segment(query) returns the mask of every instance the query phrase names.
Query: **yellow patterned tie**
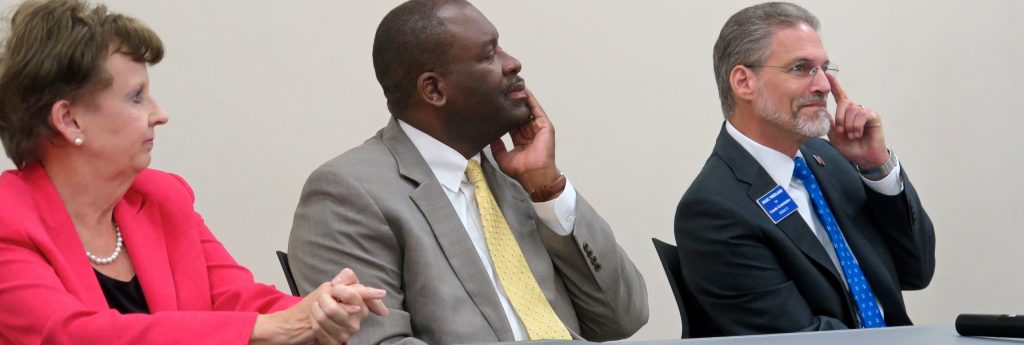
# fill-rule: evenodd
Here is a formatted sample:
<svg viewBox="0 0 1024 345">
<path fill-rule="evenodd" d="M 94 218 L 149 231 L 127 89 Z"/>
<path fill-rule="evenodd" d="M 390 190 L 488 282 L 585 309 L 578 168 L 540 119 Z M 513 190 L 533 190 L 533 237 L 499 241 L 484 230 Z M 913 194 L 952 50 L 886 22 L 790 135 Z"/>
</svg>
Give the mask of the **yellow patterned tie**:
<svg viewBox="0 0 1024 345">
<path fill-rule="evenodd" d="M 546 299 L 525 259 L 519 246 L 492 194 L 479 163 L 470 159 L 465 174 L 475 188 L 475 198 L 477 202 L 487 246 L 499 279 L 515 311 L 525 326 L 531 340 L 552 339 L 571 339 L 569 332 Z"/>
</svg>

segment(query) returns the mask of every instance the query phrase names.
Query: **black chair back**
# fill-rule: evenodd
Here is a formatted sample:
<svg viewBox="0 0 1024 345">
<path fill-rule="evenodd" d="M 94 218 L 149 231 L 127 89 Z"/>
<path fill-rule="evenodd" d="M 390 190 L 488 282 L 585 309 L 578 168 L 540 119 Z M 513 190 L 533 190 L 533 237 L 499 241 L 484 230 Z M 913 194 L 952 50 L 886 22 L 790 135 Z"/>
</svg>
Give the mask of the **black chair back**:
<svg viewBox="0 0 1024 345">
<path fill-rule="evenodd" d="M 276 251 L 277 256 L 282 267 L 284 273 L 292 295 L 296 296 L 300 296 L 298 291 L 297 286 L 291 271 L 287 253 L 280 251 Z"/>
<path fill-rule="evenodd" d="M 676 246 L 656 239 L 652 238 L 653 243 L 665 271 L 677 303 L 681 321 L 682 329 L 681 338 L 696 338 L 718 336 L 722 335 L 721 331 L 715 326 L 708 313 L 697 301 L 695 296 L 688 289 L 681 271 L 679 254 Z"/>
</svg>

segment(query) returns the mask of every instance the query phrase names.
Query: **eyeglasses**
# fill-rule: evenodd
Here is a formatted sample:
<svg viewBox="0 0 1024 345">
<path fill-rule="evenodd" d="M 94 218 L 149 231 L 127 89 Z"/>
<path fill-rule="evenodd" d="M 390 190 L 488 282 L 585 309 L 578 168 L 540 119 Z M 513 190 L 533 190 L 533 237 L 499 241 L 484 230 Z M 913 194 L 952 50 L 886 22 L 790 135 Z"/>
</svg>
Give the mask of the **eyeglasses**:
<svg viewBox="0 0 1024 345">
<path fill-rule="evenodd" d="M 787 73 L 799 78 L 813 78 L 819 70 L 826 72 L 830 72 L 834 75 L 838 74 L 839 70 L 835 68 L 828 63 L 823 64 L 820 66 L 815 66 L 809 63 L 801 62 L 791 66 L 780 66 L 758 65 L 744 65 L 749 68 L 758 68 L 762 67 L 779 68 L 785 73 Z"/>
</svg>

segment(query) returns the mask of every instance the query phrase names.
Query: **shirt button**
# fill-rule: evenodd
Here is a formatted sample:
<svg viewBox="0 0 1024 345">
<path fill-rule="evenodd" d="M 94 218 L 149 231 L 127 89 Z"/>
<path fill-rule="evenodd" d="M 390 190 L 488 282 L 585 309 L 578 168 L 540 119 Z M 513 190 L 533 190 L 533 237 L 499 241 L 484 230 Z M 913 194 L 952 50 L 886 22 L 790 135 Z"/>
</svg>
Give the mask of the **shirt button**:
<svg viewBox="0 0 1024 345">
<path fill-rule="evenodd" d="M 564 219 L 567 222 L 571 222 L 573 220 L 573 216 L 571 215 L 566 215 Z"/>
</svg>

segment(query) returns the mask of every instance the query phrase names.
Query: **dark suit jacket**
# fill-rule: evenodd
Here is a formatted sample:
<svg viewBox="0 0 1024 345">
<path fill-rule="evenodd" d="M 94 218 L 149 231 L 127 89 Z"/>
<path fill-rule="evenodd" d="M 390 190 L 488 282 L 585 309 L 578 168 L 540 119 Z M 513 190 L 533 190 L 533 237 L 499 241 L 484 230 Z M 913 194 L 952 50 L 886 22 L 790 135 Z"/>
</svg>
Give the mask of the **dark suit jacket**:
<svg viewBox="0 0 1024 345">
<path fill-rule="evenodd" d="M 858 323 L 852 298 L 845 290 L 844 283 L 821 243 L 796 212 L 775 225 L 755 201 L 777 185 L 753 157 L 722 128 L 711 156 L 678 205 L 675 222 L 675 233 L 686 284 L 710 315 L 721 334 L 732 335 L 856 328 Z M 824 139 L 811 139 L 800 148 L 805 157 L 819 156 L 827 163 L 823 167 L 808 158 L 808 164 L 818 181 L 848 243 L 882 307 L 887 326 L 911 325 L 900 290 L 922 289 L 927 286 L 934 272 L 934 229 L 903 169 L 904 192 L 894 197 L 875 192 L 864 184 L 857 170 Z"/>
<path fill-rule="evenodd" d="M 299 298 L 285 295 L 271 286 L 255 283 L 250 272 L 237 264 L 204 224 L 201 216 L 193 210 L 194 195 L 188 185 L 178 176 L 150 169 L 142 171 L 113 210 L 122 232 L 125 249 L 130 257 L 151 313 L 123 315 L 109 307 L 74 225 L 46 171 L 37 163 L 21 171 L 6 171 L 0 178 L 0 344 L 246 344 L 259 314 L 282 310 L 298 302 Z"/>
<path fill-rule="evenodd" d="M 340 267 L 351 267 L 365 285 L 387 289 L 385 304 L 391 309 L 388 317 L 371 316 L 363 321 L 361 330 L 352 336 L 352 344 L 401 343 L 451 344 L 455 343 L 513 341 L 514 337 L 490 278 L 453 206 L 422 156 L 394 119 L 384 129 L 363 144 L 327 162 L 312 173 L 302 191 L 289 242 L 289 260 L 301 292 L 311 290 L 321 281 L 330 280 Z M 574 337 L 592 340 L 621 339 L 633 334 L 648 320 L 647 295 L 642 276 L 616 242 L 609 226 L 581 196 L 577 196 L 577 219 L 571 236 L 558 236 L 538 218 L 523 187 L 485 160 L 482 164 L 489 186 L 546 298 Z"/>
</svg>

